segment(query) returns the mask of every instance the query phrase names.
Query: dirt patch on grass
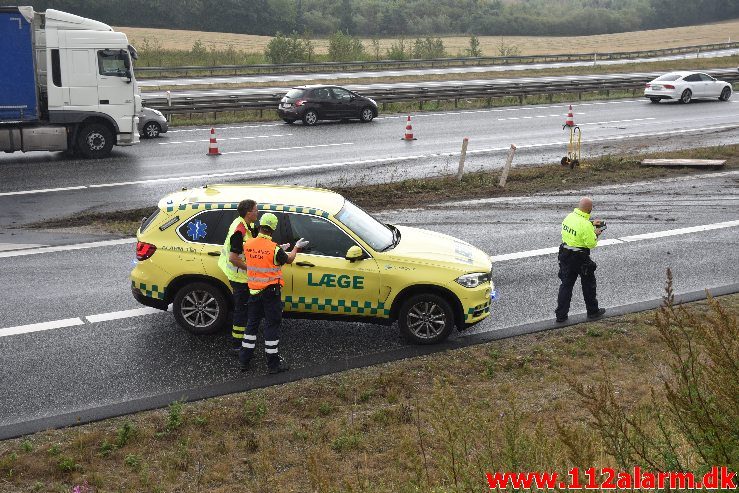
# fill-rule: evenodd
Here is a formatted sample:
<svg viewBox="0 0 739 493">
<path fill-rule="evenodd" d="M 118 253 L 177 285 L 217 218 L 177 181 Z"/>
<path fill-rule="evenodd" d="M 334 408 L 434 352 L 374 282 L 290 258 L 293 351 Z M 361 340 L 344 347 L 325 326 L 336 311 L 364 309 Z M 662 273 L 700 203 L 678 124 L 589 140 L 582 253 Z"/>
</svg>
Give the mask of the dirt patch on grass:
<svg viewBox="0 0 739 493">
<path fill-rule="evenodd" d="M 503 38 L 496 36 L 479 36 L 479 42 L 484 56 L 497 56 L 502 42 L 506 45 L 518 47 L 522 55 L 634 51 L 718 43 L 739 38 L 739 18 L 719 23 L 673 28 L 601 35 L 563 37 L 541 36 L 510 36 Z M 126 33 L 133 45 L 142 45 L 145 39 L 156 40 L 162 48 L 170 50 L 190 49 L 196 40 L 200 40 L 205 47 L 222 50 L 232 46 L 235 50 L 250 53 L 263 53 L 272 37 L 241 34 L 125 27 L 116 27 L 115 30 Z M 442 37 L 447 52 L 455 56 L 469 47 L 469 36 Z M 314 43 L 317 54 L 328 54 L 328 39 L 316 39 Z M 397 40 L 393 38 L 384 38 L 379 40 L 381 53 L 385 53 Z M 366 48 L 371 47 L 371 40 L 367 38 L 362 40 Z"/>
<path fill-rule="evenodd" d="M 448 175 L 372 185 L 364 184 L 349 186 L 327 186 L 368 210 L 394 209 L 422 207 L 440 202 L 469 199 L 527 195 L 561 191 L 606 184 L 626 183 L 688 174 L 707 173 L 706 169 L 686 167 L 669 168 L 640 166 L 640 161 L 645 158 L 667 158 L 724 159 L 728 161 L 723 169 L 739 169 L 739 145 L 716 147 L 694 149 L 676 152 L 626 156 L 607 156 L 586 160 L 577 168 L 571 169 L 557 165 L 535 166 L 518 165 L 511 170 L 505 188 L 498 187 L 501 170 L 483 171 L 465 174 L 460 182 Z M 155 205 L 150 208 L 145 208 L 104 213 L 82 214 L 67 218 L 24 225 L 24 228 L 75 230 L 79 232 L 106 232 L 123 235 L 134 235 L 143 219 L 153 212 Z"/>
<path fill-rule="evenodd" d="M 64 430 L 49 431 L 0 443 L 0 491 L 70 491 L 73 486 L 87 483 L 97 491 L 141 492 L 207 491 L 213 493 L 236 491 L 345 492 L 487 491 L 485 471 L 565 471 L 570 467 L 618 467 L 605 440 L 592 430 L 592 419 L 572 385 L 599 385 L 607 375 L 624 413 L 635 412 L 643 405 L 662 401 L 669 354 L 655 326 L 655 312 L 647 312 L 395 362 L 189 404 L 174 403 L 167 409 L 137 414 Z M 735 321 L 739 311 L 739 294 L 720 298 L 725 319 Z M 706 302 L 690 305 L 696 315 L 709 312 Z M 655 432 L 656 423 L 644 429 Z"/>
</svg>

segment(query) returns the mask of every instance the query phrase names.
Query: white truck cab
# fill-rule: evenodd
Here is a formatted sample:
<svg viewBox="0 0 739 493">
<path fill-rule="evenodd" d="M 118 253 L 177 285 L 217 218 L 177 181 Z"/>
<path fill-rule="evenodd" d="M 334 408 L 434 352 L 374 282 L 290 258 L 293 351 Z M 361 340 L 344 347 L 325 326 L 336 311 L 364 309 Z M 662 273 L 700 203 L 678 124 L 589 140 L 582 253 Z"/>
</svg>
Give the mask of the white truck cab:
<svg viewBox="0 0 739 493">
<path fill-rule="evenodd" d="M 66 150 L 91 158 L 107 157 L 114 145 L 130 145 L 138 142 L 138 114 L 141 109 L 141 99 L 133 71 L 132 59 L 137 55 L 124 33 L 116 32 L 104 23 L 48 8 L 44 13 L 34 12 L 32 7 L 0 7 L 0 34 L 11 41 L 10 46 L 0 50 L 0 66 L 12 68 L 0 76 L 0 149 L 8 152 L 38 150 Z"/>
</svg>

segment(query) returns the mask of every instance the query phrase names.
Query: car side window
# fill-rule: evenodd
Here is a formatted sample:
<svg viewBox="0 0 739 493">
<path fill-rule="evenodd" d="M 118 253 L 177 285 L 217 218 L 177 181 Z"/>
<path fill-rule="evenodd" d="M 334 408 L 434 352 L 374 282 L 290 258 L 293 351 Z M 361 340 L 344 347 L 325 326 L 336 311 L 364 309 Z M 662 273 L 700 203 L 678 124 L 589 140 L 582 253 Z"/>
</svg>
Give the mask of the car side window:
<svg viewBox="0 0 739 493">
<path fill-rule="evenodd" d="M 352 96 L 352 93 L 347 90 L 340 88 L 330 88 L 333 93 L 335 99 L 346 100 L 350 100 Z"/>
<path fill-rule="evenodd" d="M 716 80 L 706 74 L 699 74 L 700 77 L 702 81 L 707 82 L 711 82 Z"/>
<path fill-rule="evenodd" d="M 185 241 L 194 243 L 207 244 L 222 245 L 231 222 L 237 213 L 235 210 L 212 210 L 201 212 L 184 221 L 178 228 L 178 234 Z"/>
<path fill-rule="evenodd" d="M 356 242 L 338 227 L 326 219 L 311 215 L 297 214 L 285 214 L 289 219 L 289 240 L 292 246 L 299 238 L 304 238 L 310 242 L 308 248 L 302 251 L 309 254 L 344 258 L 349 248 L 356 245 Z"/>
<path fill-rule="evenodd" d="M 701 81 L 700 75 L 698 74 L 692 74 L 690 75 L 685 77 L 683 80 L 690 82 L 694 82 Z"/>
</svg>

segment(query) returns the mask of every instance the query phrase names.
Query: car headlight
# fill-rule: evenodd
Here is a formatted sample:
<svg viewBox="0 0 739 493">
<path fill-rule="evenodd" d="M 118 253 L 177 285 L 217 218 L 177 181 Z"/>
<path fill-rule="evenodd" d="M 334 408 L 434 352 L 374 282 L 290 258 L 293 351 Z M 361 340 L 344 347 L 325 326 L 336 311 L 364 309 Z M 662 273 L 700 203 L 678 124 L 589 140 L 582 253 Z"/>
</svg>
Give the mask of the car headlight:
<svg viewBox="0 0 739 493">
<path fill-rule="evenodd" d="M 371 98 L 367 98 L 368 100 L 376 106 L 377 106 L 377 104 L 375 100 Z"/>
<path fill-rule="evenodd" d="M 459 277 L 455 280 L 457 283 L 467 288 L 474 288 L 486 282 L 490 281 L 491 277 L 490 273 L 472 273 L 470 274 L 466 274 Z"/>
<path fill-rule="evenodd" d="M 162 112 L 158 110 L 152 109 L 153 113 L 161 117 L 163 117 L 164 116 Z"/>
</svg>

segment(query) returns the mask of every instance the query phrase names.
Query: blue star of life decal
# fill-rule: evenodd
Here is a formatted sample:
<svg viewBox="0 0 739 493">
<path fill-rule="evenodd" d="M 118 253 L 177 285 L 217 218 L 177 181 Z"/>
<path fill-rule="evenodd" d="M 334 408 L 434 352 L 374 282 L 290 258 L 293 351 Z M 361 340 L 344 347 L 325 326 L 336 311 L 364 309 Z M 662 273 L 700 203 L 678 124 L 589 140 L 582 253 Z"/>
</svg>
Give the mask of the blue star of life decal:
<svg viewBox="0 0 739 493">
<path fill-rule="evenodd" d="M 207 224 L 206 224 L 199 220 L 188 222 L 187 234 L 192 240 L 196 241 L 205 237 L 207 233 Z"/>
</svg>

